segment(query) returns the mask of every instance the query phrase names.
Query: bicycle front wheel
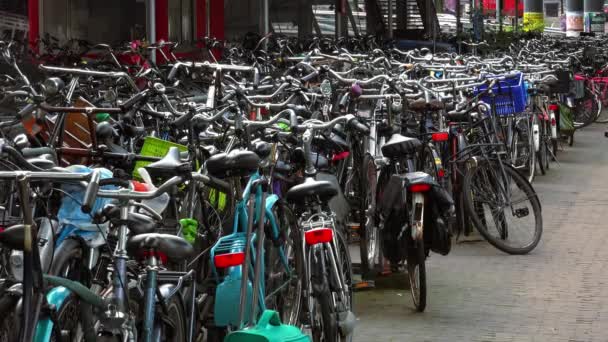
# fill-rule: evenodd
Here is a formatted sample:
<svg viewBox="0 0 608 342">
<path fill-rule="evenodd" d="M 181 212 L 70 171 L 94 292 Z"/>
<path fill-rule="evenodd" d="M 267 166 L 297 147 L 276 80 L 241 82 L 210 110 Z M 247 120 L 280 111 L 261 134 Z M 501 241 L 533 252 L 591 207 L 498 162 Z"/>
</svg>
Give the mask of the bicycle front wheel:
<svg viewBox="0 0 608 342">
<path fill-rule="evenodd" d="M 527 254 L 537 246 L 541 238 L 542 232 L 542 218 L 540 202 L 531 184 L 511 166 L 506 164 L 501 164 L 497 161 L 486 161 L 469 170 L 465 176 L 463 186 L 465 207 L 479 233 L 491 244 L 500 250 L 510 254 Z"/>
</svg>

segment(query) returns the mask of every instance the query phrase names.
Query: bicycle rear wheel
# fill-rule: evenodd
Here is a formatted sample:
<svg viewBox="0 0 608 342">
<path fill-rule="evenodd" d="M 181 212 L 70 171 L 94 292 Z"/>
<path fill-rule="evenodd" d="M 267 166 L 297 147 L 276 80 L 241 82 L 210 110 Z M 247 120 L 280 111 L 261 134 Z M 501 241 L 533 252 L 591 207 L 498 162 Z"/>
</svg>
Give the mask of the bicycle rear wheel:
<svg viewBox="0 0 608 342">
<path fill-rule="evenodd" d="M 480 234 L 491 244 L 500 250 L 510 254 L 527 254 L 537 246 L 541 238 L 542 232 L 542 221 L 541 206 L 538 198 L 530 183 L 510 165 L 504 164 L 500 165 L 498 161 L 485 161 L 467 172 L 464 181 L 464 200 L 466 209 Z"/>
<path fill-rule="evenodd" d="M 364 279 L 369 279 L 376 275 L 380 267 L 380 248 L 381 250 L 379 229 L 376 223 L 376 203 L 377 173 L 376 166 L 371 155 L 366 154 L 363 160 L 361 170 L 359 175 L 360 181 L 360 190 L 359 231 L 360 239 L 359 243 L 361 259 L 361 272 Z"/>
<path fill-rule="evenodd" d="M 418 312 L 422 312 L 426 309 L 427 295 L 426 272 L 425 260 L 426 262 L 426 255 L 423 242 L 418 242 L 412 241 L 412 244 L 408 247 L 407 266 L 408 276 L 413 302 L 415 307 Z"/>
</svg>

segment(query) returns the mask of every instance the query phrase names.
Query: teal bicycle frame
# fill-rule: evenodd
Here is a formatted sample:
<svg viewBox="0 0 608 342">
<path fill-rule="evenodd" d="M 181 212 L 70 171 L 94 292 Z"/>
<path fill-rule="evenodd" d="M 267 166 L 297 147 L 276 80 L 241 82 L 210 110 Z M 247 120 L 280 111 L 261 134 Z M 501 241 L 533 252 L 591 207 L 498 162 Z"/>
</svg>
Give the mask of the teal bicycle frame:
<svg viewBox="0 0 608 342">
<path fill-rule="evenodd" d="M 256 315 L 245 315 L 243 307 L 249 307 L 251 302 L 256 301 L 260 312 L 265 311 L 265 284 L 260 274 L 264 275 L 264 248 L 257 233 L 252 233 L 254 225 L 262 226 L 266 223 L 270 223 L 272 239 L 278 239 L 280 230 L 277 220 L 272 210 L 280 198 L 275 194 L 266 196 L 265 186 L 268 181 L 256 171 L 251 176 L 235 209 L 233 228 L 233 233 L 220 238 L 211 249 L 211 265 L 212 271 L 219 285 L 216 293 L 215 310 L 214 314 L 216 323 L 220 326 L 232 325 L 241 328 L 245 321 L 251 322 L 250 317 Z M 227 275 L 222 281 L 213 262 L 215 255 L 228 252 L 240 251 L 244 250 L 246 256 L 244 264 L 227 268 Z M 291 275 L 291 271 L 283 246 L 278 246 L 279 257 L 287 273 Z M 254 279 L 257 283 L 253 287 L 256 294 L 249 292 L 250 283 L 245 278 Z M 261 258 L 255 273 L 257 261 L 256 257 Z M 234 296 L 238 289 L 241 296 Z M 248 206 L 249 198 L 253 199 Z M 246 242 L 247 236 L 252 237 Z M 252 256 L 248 260 L 247 256 Z M 247 277 L 242 276 L 247 273 Z M 238 312 L 234 308 L 239 308 Z"/>
</svg>

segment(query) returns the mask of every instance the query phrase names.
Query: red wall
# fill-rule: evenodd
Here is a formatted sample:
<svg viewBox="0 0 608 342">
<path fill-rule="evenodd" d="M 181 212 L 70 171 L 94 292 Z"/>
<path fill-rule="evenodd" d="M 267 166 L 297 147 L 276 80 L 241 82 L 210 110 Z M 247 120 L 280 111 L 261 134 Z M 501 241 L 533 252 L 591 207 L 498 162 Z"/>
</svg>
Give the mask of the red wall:
<svg viewBox="0 0 608 342">
<path fill-rule="evenodd" d="M 515 0 L 503 0 L 502 3 L 503 4 L 502 13 L 503 15 L 512 16 L 514 15 L 515 11 L 514 12 L 515 6 Z M 483 0 L 484 12 L 488 14 L 491 13 L 495 13 L 496 7 L 496 0 Z M 518 12 L 519 16 L 523 16 L 524 0 L 519 0 Z"/>
<path fill-rule="evenodd" d="M 36 44 L 36 40 L 38 39 L 39 35 L 39 0 L 28 0 L 28 16 L 29 26 L 28 37 L 30 48 L 34 49 Z"/>
</svg>

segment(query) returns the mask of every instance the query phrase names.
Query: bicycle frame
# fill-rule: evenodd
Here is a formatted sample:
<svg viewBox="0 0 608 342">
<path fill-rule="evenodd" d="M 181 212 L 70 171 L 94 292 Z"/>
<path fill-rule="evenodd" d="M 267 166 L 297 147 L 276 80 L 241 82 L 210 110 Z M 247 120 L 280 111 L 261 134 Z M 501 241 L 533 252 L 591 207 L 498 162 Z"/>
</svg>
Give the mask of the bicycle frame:
<svg viewBox="0 0 608 342">
<path fill-rule="evenodd" d="M 264 256 L 263 244 L 259 243 L 264 238 L 253 233 L 254 224 L 263 225 L 267 220 L 271 227 L 272 239 L 278 239 L 280 230 L 277 220 L 272 211 L 279 198 L 275 193 L 266 197 L 265 184 L 267 180 L 258 171 L 251 175 L 247 184 L 242 192 L 241 200 L 236 203 L 233 226 L 233 233 L 219 239 L 211 249 L 211 260 L 218 254 L 219 246 L 225 241 L 236 236 L 242 238 L 251 238 L 245 242 L 245 250 L 246 260 L 242 265 L 229 267 L 226 273 L 234 273 L 241 281 L 240 303 L 230 303 L 222 302 L 224 320 L 236 325 L 238 329 L 242 329 L 248 317 L 251 317 L 250 322 L 255 319 L 256 312 L 262 312 L 266 309 L 265 305 L 266 293 L 264 281 L 259 275 L 264 274 L 265 264 L 255 256 Z M 247 291 L 249 284 L 248 277 L 254 279 L 254 289 L 251 302 L 257 302 L 252 308 L 251 316 L 247 316 L 245 311 L 248 301 Z M 279 256 L 287 274 L 292 275 L 283 246 L 279 246 Z M 217 282 L 221 282 L 216 266 L 212 264 L 212 270 Z M 238 318 L 233 309 L 238 307 Z M 258 243 L 254 248 L 254 241 Z M 253 274 L 256 270 L 260 274 Z M 221 302 L 216 299 L 216 303 Z M 230 298 L 225 301 L 230 302 Z M 250 270 L 253 266 L 254 271 Z M 257 265 L 253 264 L 261 262 Z"/>
</svg>

